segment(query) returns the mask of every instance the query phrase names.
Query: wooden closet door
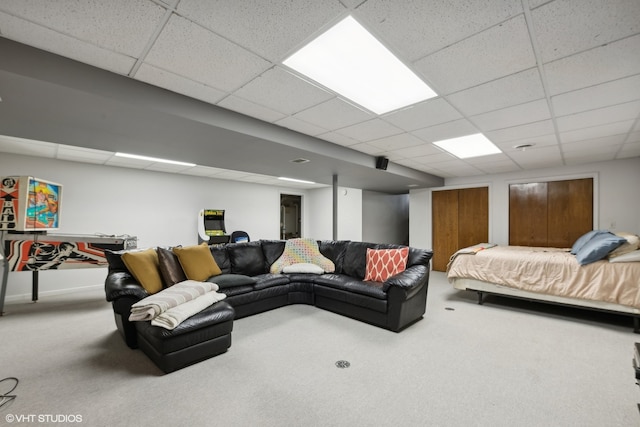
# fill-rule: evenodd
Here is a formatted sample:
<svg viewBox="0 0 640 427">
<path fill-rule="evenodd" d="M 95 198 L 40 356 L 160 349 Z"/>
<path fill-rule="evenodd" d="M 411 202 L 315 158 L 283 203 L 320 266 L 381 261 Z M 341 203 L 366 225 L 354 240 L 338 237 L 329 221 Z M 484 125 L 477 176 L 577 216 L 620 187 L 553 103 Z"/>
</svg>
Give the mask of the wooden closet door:
<svg viewBox="0 0 640 427">
<path fill-rule="evenodd" d="M 577 238 L 593 228 L 593 178 L 548 182 L 548 247 L 571 247 Z"/>
<path fill-rule="evenodd" d="M 436 271 L 445 271 L 450 257 L 457 250 L 458 234 L 458 190 L 432 191 L 432 227 L 433 249 L 432 268 Z"/>
<path fill-rule="evenodd" d="M 459 190 L 458 197 L 458 245 L 458 249 L 474 245 L 480 243 L 488 242 L 488 187 L 480 187 L 476 188 L 468 188 Z"/>
<path fill-rule="evenodd" d="M 547 202 L 547 183 L 528 183 L 524 184 L 513 184 L 509 186 L 509 245 L 518 246 L 547 246 L 547 223 L 548 219 Z"/>
</svg>

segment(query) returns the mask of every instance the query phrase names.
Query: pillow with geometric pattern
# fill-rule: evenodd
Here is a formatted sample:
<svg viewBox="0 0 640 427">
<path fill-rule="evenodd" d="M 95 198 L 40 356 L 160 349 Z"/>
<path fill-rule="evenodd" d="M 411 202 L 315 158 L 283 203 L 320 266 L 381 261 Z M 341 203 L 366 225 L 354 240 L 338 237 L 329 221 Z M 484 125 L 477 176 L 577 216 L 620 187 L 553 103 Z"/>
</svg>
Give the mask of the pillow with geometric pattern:
<svg viewBox="0 0 640 427">
<path fill-rule="evenodd" d="M 366 271 L 364 281 L 385 282 L 388 278 L 405 271 L 408 257 L 409 247 L 395 249 L 367 249 L 366 258 Z"/>
</svg>

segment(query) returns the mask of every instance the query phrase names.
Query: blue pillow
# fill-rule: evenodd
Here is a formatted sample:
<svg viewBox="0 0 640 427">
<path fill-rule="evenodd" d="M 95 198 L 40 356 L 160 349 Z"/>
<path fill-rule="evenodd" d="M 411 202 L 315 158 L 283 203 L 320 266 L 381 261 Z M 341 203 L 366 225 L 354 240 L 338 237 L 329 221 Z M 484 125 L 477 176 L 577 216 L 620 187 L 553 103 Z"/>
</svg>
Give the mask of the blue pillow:
<svg viewBox="0 0 640 427">
<path fill-rule="evenodd" d="M 580 248 L 576 255 L 576 259 L 580 265 L 585 265 L 602 259 L 607 256 L 608 253 L 625 243 L 626 239 L 615 235 L 609 232 L 596 235 Z"/>
<path fill-rule="evenodd" d="M 605 234 L 612 234 L 606 230 L 593 230 L 586 233 L 577 239 L 573 245 L 570 252 L 571 254 L 576 255 L 581 248 L 590 240 L 594 237 L 598 235 Z"/>
</svg>

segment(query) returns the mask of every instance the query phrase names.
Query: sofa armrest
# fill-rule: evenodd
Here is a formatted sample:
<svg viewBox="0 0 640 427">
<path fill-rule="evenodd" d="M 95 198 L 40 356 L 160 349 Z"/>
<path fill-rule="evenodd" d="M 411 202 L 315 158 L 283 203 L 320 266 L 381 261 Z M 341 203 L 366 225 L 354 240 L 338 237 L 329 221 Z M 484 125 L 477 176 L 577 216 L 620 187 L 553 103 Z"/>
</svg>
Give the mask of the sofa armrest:
<svg viewBox="0 0 640 427">
<path fill-rule="evenodd" d="M 108 274 L 105 280 L 105 286 L 106 300 L 112 302 L 122 297 L 129 297 L 140 300 L 148 296 L 147 292 L 130 273 L 122 271 L 116 271 Z"/>
<path fill-rule="evenodd" d="M 383 284 L 383 291 L 388 292 L 390 287 L 398 287 L 408 291 L 412 289 L 419 288 L 421 284 L 427 281 L 429 276 L 429 271 L 428 266 L 422 265 L 413 265 L 404 270 L 404 271 L 389 278 Z"/>
</svg>

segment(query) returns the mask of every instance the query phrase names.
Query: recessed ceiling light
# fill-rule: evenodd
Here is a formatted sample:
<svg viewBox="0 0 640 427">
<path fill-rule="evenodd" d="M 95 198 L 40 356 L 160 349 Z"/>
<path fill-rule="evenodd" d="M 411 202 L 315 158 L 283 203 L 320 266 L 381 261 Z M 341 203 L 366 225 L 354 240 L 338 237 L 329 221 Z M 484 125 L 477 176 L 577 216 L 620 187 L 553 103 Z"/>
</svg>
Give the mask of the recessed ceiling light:
<svg viewBox="0 0 640 427">
<path fill-rule="evenodd" d="M 433 90 L 352 17 L 348 16 L 285 60 L 283 64 L 361 106 L 377 114 L 383 114 L 437 96 Z"/>
<path fill-rule="evenodd" d="M 461 137 L 433 142 L 433 144 L 443 149 L 457 157 L 462 159 L 465 158 L 477 157 L 492 154 L 501 153 L 501 150 L 490 141 L 482 134 L 478 133 Z"/>
<path fill-rule="evenodd" d="M 293 182 L 309 184 L 315 184 L 315 182 L 298 179 L 283 177 L 278 177 L 279 180 L 281 180 Z"/>
<path fill-rule="evenodd" d="M 197 164 L 172 160 L 157 158 L 139 155 L 119 152 L 115 152 L 115 156 L 135 159 L 148 161 L 164 163 L 180 165 L 191 167 L 195 167 Z"/>
</svg>

